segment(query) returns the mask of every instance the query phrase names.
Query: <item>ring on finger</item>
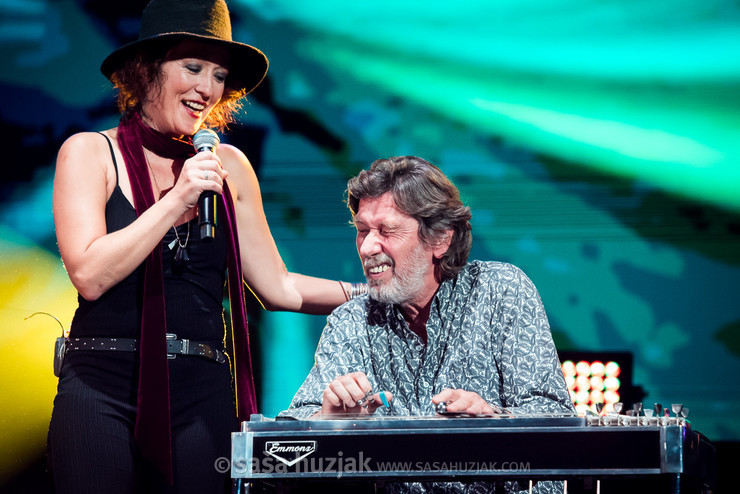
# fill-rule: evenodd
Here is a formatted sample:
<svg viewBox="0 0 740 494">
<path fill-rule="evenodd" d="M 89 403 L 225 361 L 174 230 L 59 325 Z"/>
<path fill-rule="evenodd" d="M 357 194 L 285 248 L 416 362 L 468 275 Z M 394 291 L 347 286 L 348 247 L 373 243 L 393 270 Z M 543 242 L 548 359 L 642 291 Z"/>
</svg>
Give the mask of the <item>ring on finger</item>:
<svg viewBox="0 0 740 494">
<path fill-rule="evenodd" d="M 208 180 L 209 173 L 208 170 L 203 170 L 203 178 L 204 180 Z"/>
</svg>

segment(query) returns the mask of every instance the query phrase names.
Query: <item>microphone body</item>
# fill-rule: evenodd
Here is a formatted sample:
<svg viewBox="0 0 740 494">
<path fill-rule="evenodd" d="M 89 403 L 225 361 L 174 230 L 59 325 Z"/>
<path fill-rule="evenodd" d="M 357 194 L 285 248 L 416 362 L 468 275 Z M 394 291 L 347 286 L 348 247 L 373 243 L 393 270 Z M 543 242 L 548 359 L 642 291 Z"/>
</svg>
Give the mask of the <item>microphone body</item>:
<svg viewBox="0 0 740 494">
<path fill-rule="evenodd" d="M 201 195 L 198 202 L 198 220 L 201 239 L 208 240 L 215 238 L 215 228 L 217 223 L 216 212 L 216 208 L 217 202 L 216 193 L 212 191 L 204 191 Z M 207 151 L 214 152 L 220 142 L 217 134 L 209 129 L 201 129 L 193 136 L 193 142 L 196 152 Z"/>
</svg>

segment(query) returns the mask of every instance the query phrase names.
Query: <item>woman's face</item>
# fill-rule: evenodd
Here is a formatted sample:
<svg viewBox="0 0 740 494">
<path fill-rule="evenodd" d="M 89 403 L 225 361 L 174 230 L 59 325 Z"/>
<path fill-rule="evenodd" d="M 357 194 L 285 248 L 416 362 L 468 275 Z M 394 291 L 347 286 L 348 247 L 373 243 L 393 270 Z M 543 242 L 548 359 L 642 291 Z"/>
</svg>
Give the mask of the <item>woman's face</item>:
<svg viewBox="0 0 740 494">
<path fill-rule="evenodd" d="M 168 54 L 160 69 L 160 82 L 150 87 L 147 100 L 142 106 L 142 119 L 154 129 L 166 135 L 181 136 L 194 134 L 200 127 L 212 109 L 220 100 L 224 92 L 226 78 L 228 74 L 228 54 L 227 49 L 190 40 L 185 40 L 176 45 Z"/>
</svg>

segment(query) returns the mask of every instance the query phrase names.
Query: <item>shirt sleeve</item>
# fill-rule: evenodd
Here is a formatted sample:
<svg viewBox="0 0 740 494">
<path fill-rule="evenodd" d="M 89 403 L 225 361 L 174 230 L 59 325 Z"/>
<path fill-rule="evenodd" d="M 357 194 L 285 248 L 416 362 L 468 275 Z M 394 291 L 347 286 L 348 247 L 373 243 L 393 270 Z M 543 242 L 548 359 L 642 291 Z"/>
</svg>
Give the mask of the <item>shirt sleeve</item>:
<svg viewBox="0 0 740 494">
<path fill-rule="evenodd" d="M 362 297 L 338 307 L 327 319 L 327 323 L 322 333 L 315 355 L 315 362 L 306 379 L 295 395 L 288 409 L 282 412 L 277 416 L 284 417 L 292 417 L 298 419 L 306 419 L 320 411 L 323 398 L 323 392 L 329 384 L 337 377 L 358 371 L 366 372 L 363 363 L 363 347 L 360 341 L 360 335 L 364 333 L 364 324 L 358 324 L 358 314 Z"/>
<path fill-rule="evenodd" d="M 513 413 L 559 413 L 575 411 L 565 381 L 552 337 L 548 320 L 539 295 L 532 281 L 519 269 L 513 266 L 514 272 L 509 284 L 502 292 L 502 308 L 498 322 L 501 328 L 499 346 L 501 353 L 502 403 L 507 410 Z"/>
</svg>

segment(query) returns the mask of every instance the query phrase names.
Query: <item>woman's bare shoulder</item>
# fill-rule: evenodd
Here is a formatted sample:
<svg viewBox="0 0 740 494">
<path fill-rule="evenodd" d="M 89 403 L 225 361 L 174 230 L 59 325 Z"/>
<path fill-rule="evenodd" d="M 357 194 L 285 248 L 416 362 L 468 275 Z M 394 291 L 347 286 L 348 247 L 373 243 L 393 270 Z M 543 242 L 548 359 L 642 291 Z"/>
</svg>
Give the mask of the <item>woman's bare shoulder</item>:
<svg viewBox="0 0 740 494">
<path fill-rule="evenodd" d="M 70 176 L 78 176 L 82 174 L 86 177 L 91 178 L 96 175 L 103 177 L 107 183 L 116 184 L 116 171 L 113 164 L 114 160 L 111 155 L 111 146 L 116 150 L 116 128 L 101 132 L 82 132 L 74 134 L 67 138 L 60 148 L 56 164 L 57 174 L 73 174 Z"/>
<path fill-rule="evenodd" d="M 116 129 L 111 129 L 101 132 L 81 132 L 73 134 L 66 139 L 60 148 L 59 153 L 60 158 L 65 157 L 75 157 L 79 155 L 96 155 L 102 151 L 110 155 L 108 139 L 115 143 Z"/>
<path fill-rule="evenodd" d="M 225 170 L 227 170 L 233 178 L 244 176 L 242 175 L 250 176 L 254 175 L 254 170 L 247 156 L 238 148 L 232 145 L 226 144 L 221 144 L 218 148 L 217 153 Z"/>
</svg>

